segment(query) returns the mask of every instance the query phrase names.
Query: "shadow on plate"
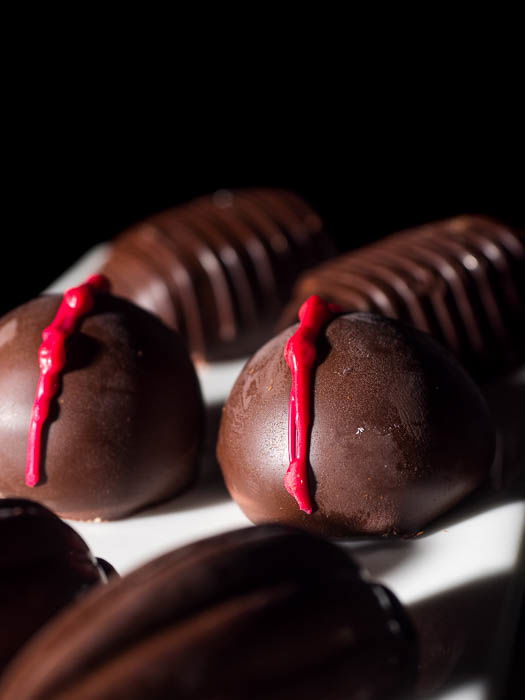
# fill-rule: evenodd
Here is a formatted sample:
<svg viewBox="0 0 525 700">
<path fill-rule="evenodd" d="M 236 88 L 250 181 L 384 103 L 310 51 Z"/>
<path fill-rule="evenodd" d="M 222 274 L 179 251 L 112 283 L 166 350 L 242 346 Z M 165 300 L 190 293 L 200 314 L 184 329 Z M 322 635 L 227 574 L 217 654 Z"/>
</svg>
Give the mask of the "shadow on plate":
<svg viewBox="0 0 525 700">
<path fill-rule="evenodd" d="M 223 481 L 219 476 L 213 480 L 199 480 L 184 492 L 171 500 L 152 507 L 138 513 L 132 517 L 142 517 L 156 516 L 176 512 L 181 512 L 213 506 L 221 504 L 231 500 Z"/>
<path fill-rule="evenodd" d="M 481 680 L 489 685 L 501 683 L 501 662 L 508 653 L 508 634 L 499 627 L 508 601 L 511 582 L 511 574 L 490 577 L 467 584 L 408 606 L 408 610 L 419 637 L 420 659 L 417 698 L 440 698 L 443 694 L 472 681 Z M 496 697 L 490 691 L 485 697 Z"/>
<path fill-rule="evenodd" d="M 521 650 L 513 648 L 516 638 L 518 605 L 525 591 L 525 538 L 522 538 L 517 567 L 505 572 L 471 582 L 407 606 L 418 635 L 420 648 L 420 667 L 417 697 L 435 700 L 469 682 L 480 680 L 486 685 L 485 698 L 503 697 L 509 674 L 511 655 L 519 656 Z"/>
<path fill-rule="evenodd" d="M 384 575 L 414 555 L 415 551 L 415 540 L 392 538 L 384 538 L 372 539 L 361 539 L 335 540 L 333 541 L 343 548 L 348 554 L 357 558 L 360 564 L 370 575 L 373 580 L 381 580 Z"/>
</svg>

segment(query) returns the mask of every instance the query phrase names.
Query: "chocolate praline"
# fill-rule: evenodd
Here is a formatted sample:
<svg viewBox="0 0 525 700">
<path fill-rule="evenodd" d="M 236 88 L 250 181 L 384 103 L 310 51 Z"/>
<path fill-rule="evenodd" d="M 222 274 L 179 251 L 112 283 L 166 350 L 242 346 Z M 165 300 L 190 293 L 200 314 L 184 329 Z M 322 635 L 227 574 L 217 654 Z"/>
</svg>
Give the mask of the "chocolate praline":
<svg viewBox="0 0 525 700">
<path fill-rule="evenodd" d="M 248 362 L 237 381 L 223 410 L 217 454 L 229 492 L 254 523 L 276 522 L 286 523 L 331 536 L 395 534 L 413 535 L 468 495 L 486 479 L 493 460 L 495 439 L 489 411 L 476 385 L 452 356 L 431 337 L 396 321 L 363 312 L 336 317 L 319 337 L 313 378 L 312 423 L 309 454 L 309 484 L 314 503 L 314 513 L 304 514 L 282 484 L 288 465 L 288 417 L 291 375 L 284 358 L 284 346 L 297 327 L 291 327 L 269 342 Z"/>
<path fill-rule="evenodd" d="M 115 292 L 157 315 L 169 326 L 176 328 L 186 340 L 191 353 L 198 362 L 246 357 L 270 337 L 283 306 L 289 299 L 292 286 L 300 272 L 334 254 L 334 246 L 319 216 L 301 197 L 283 190 L 268 188 L 249 188 L 240 190 L 222 191 L 158 213 L 124 231 L 112 242 L 108 258 L 101 271 L 111 279 Z"/>
<path fill-rule="evenodd" d="M 41 479 L 35 488 L 26 487 L 24 476 L 31 413 L 39 376 L 38 353 L 42 331 L 52 322 L 61 300 L 60 296 L 42 296 L 7 314 L 0 322 L 0 496 L 36 498 L 64 517 L 85 520 L 118 518 L 175 495 L 191 483 L 196 475 L 196 463 L 202 436 L 202 400 L 195 372 L 181 338 L 154 316 L 125 300 L 106 294 L 99 294 L 93 308 L 66 342 L 66 366 L 61 375 L 61 385 L 44 430 Z"/>
<path fill-rule="evenodd" d="M 395 596 L 384 587 L 366 580 L 351 559 L 331 542 L 280 525 L 231 531 L 168 553 L 84 599 L 54 622 L 15 659 L 0 684 L 1 700 L 68 698 L 111 700 L 123 698 L 176 698 L 180 700 L 302 700 L 395 699 L 408 697 L 416 679 L 417 643 L 409 617 Z"/>
<path fill-rule="evenodd" d="M 508 227 L 502 223 L 486 217 L 465 215 L 420 226 L 391 235 L 372 244 L 344 254 L 303 273 L 294 288 L 292 300 L 284 311 L 279 327 L 284 328 L 295 320 L 299 308 L 305 299 L 314 294 L 336 303 L 348 311 L 368 311 L 398 319 L 432 335 L 451 350 L 474 375 L 480 378 L 504 374 L 525 361 L 525 232 Z"/>
<path fill-rule="evenodd" d="M 103 567 L 92 555 L 87 546 L 79 535 L 50 511 L 38 503 L 23 499 L 0 499 L 0 614 L 2 630 L 0 637 L 0 673 L 6 664 L 32 635 L 59 611 L 96 585 L 107 581 L 105 570 L 114 571 L 105 561 Z"/>
</svg>

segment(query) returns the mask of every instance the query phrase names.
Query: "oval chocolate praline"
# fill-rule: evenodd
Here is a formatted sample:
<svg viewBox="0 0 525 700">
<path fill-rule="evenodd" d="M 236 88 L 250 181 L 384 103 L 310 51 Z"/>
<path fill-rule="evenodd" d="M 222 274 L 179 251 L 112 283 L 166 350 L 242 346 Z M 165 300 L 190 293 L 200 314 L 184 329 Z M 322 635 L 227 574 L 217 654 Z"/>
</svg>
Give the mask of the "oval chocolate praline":
<svg viewBox="0 0 525 700">
<path fill-rule="evenodd" d="M 319 339 L 313 379 L 312 424 L 309 445 L 309 485 L 315 506 L 312 514 L 303 513 L 282 484 L 288 467 L 288 418 L 291 378 L 284 356 L 284 348 L 297 326 L 287 329 L 263 347 L 245 366 L 223 410 L 217 454 L 230 494 L 254 523 L 280 522 L 331 536 L 366 535 L 413 535 L 476 489 L 487 477 L 493 460 L 495 437 L 488 409 L 476 385 L 447 350 L 427 335 L 393 320 L 363 312 L 340 316 L 329 323 Z"/>
<path fill-rule="evenodd" d="M 0 697 L 5 700 L 22 697 L 26 700 L 105 700 L 155 698 L 176 698 L 180 700 L 348 700 L 353 697 L 374 700 L 406 698 L 414 685 L 417 663 L 417 644 L 408 615 L 390 591 L 363 578 L 358 568 L 340 548 L 320 538 L 279 525 L 244 529 L 213 537 L 164 555 L 80 602 L 55 621 L 15 659 L 0 685 Z"/>
<path fill-rule="evenodd" d="M 177 329 L 186 340 L 192 356 L 200 362 L 238 358 L 252 352 L 270 337 L 283 305 L 289 300 L 291 289 L 299 273 L 334 254 L 334 245 L 319 216 L 302 198 L 284 190 L 268 188 L 250 188 L 242 190 L 222 191 L 158 213 L 124 231 L 113 241 L 108 258 L 101 271 L 111 279 L 115 292 L 159 316 L 168 325 Z"/>
<path fill-rule="evenodd" d="M 1 623 L 0 646 L 0 672 L 14 655 L 33 634 L 58 612 L 94 586 L 107 581 L 105 570 L 92 555 L 88 547 L 77 533 L 41 504 L 23 499 L 0 499 L 0 615 Z M 114 572 L 111 566 L 105 562 L 108 571 Z"/>
<path fill-rule="evenodd" d="M 202 442 L 203 405 L 195 371 L 181 337 L 151 314 L 120 298 L 107 294 L 97 296 L 94 308 L 81 322 L 65 344 L 66 362 L 58 395 L 53 401 L 43 440 L 42 478 L 34 489 L 25 485 L 24 474 L 31 412 L 39 377 L 38 354 L 42 332 L 53 321 L 61 300 L 60 296 L 41 296 L 7 314 L 0 322 L 0 496 L 35 498 L 65 517 L 83 520 L 120 518 L 145 506 L 173 497 L 196 479 L 198 455 Z"/>
<path fill-rule="evenodd" d="M 303 273 L 294 287 L 292 300 L 282 314 L 279 330 L 293 322 L 302 303 L 311 295 L 318 294 L 350 311 L 374 312 L 404 321 L 432 335 L 449 348 L 470 372 L 481 378 L 505 373 L 522 364 L 525 358 L 525 232 L 511 228 L 498 221 L 482 216 L 463 215 L 398 232 L 369 245 L 346 253 Z"/>
</svg>

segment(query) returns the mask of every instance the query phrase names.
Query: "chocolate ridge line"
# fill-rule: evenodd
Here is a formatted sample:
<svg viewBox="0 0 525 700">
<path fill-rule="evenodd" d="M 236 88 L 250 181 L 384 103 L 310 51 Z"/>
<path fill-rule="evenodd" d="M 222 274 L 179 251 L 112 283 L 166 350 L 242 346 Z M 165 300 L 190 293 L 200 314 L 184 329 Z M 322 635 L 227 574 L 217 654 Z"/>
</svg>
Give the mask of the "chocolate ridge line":
<svg viewBox="0 0 525 700">
<path fill-rule="evenodd" d="M 192 353 L 199 359 L 219 359 L 238 356 L 254 350 L 269 336 L 283 304 L 288 300 L 292 284 L 303 269 L 315 264 L 332 251 L 332 247 L 317 214 L 298 196 L 282 190 L 249 188 L 220 195 L 200 198 L 189 203 L 154 215 L 124 232 L 116 239 L 109 257 L 101 271 L 112 280 L 115 293 L 145 306 L 184 334 Z M 189 283 L 183 292 L 169 266 L 184 268 Z M 131 250 L 138 262 L 126 270 L 126 256 Z M 163 235 L 147 235 L 148 225 L 157 228 Z M 158 276 L 168 288 L 166 292 L 154 282 Z M 190 299 L 189 284 L 193 288 Z"/>
<path fill-rule="evenodd" d="M 284 311 L 279 326 L 284 327 L 293 322 L 300 304 L 310 295 L 318 294 L 350 310 L 371 310 L 412 323 L 421 330 L 429 331 L 451 349 L 475 373 L 490 373 L 514 364 L 525 355 L 525 235 L 488 218 L 477 216 L 462 216 L 403 231 L 324 263 L 302 275 L 294 287 L 293 300 Z M 400 282 L 403 278 L 408 286 L 419 279 L 411 295 L 402 289 Z"/>
</svg>

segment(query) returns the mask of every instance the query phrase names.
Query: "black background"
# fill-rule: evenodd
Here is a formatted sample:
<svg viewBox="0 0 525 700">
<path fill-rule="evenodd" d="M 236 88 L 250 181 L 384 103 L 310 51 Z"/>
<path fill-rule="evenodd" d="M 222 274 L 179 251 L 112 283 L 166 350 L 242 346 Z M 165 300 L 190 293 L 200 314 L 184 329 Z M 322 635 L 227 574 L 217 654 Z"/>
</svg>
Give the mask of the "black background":
<svg viewBox="0 0 525 700">
<path fill-rule="evenodd" d="M 224 116 L 219 94 L 200 110 L 185 113 L 183 101 L 167 107 L 162 101 L 149 100 L 147 113 L 134 111 L 135 101 L 127 99 L 116 113 L 102 102 L 69 104 L 65 97 L 49 111 L 40 106 L 14 115 L 13 129 L 3 143 L 10 154 L 3 159 L 6 179 L 3 232 L 4 273 L 1 277 L 0 309 L 6 310 L 35 295 L 93 244 L 111 238 L 126 226 L 155 211 L 220 188 L 273 184 L 297 190 L 319 210 L 341 249 L 347 249 L 408 226 L 463 212 L 488 214 L 525 227 L 523 132 L 476 119 L 459 119 L 456 112 L 426 103 L 418 106 L 418 112 L 396 116 L 397 103 L 390 104 L 391 118 L 384 116 L 384 106 L 358 117 L 328 104 L 321 114 L 309 112 L 310 98 L 289 102 L 277 101 L 269 111 L 267 100 L 252 101 Z"/>
</svg>

